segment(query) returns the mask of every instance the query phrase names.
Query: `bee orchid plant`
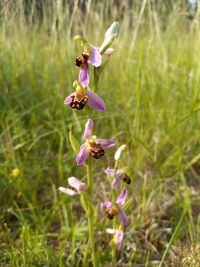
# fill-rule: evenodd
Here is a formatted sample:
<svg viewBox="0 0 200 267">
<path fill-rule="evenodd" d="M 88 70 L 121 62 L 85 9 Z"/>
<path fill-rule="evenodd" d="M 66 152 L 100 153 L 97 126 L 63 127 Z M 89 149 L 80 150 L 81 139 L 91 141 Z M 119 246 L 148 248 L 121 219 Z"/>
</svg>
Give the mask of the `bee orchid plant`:
<svg viewBox="0 0 200 267">
<path fill-rule="evenodd" d="M 110 46 L 118 34 L 119 28 L 119 22 L 114 22 L 106 32 L 104 40 L 100 47 L 96 47 L 92 45 L 85 39 L 79 35 L 74 36 L 74 40 L 78 41 L 83 48 L 82 51 L 75 61 L 75 66 L 80 69 L 78 77 L 78 80 L 73 83 L 75 90 L 66 97 L 64 104 L 68 105 L 73 110 L 83 110 L 85 107 L 93 109 L 97 111 L 105 111 L 106 107 L 104 101 L 93 91 L 97 91 L 99 78 L 105 65 L 103 65 L 104 57 L 107 62 L 113 50 Z M 92 167 L 93 161 L 100 160 L 105 155 L 105 149 L 115 146 L 115 141 L 111 139 L 101 139 L 92 134 L 94 124 L 92 119 L 89 118 L 86 123 L 83 138 L 86 141 L 81 145 L 74 136 L 70 132 L 70 142 L 76 154 L 76 161 L 77 165 L 83 165 L 86 167 L 87 179 L 86 181 L 81 181 L 74 177 L 68 178 L 68 184 L 64 187 L 59 187 L 60 191 L 70 196 L 80 195 L 82 205 L 85 211 L 87 217 L 88 223 L 89 240 L 91 248 L 91 255 L 92 263 L 94 267 L 100 266 L 98 254 L 94 236 L 95 231 L 94 227 L 95 215 L 94 217 L 93 188 L 94 184 Z M 127 189 L 123 189 L 117 198 L 116 191 L 122 181 L 130 185 L 130 178 L 123 169 L 118 169 L 118 163 L 119 163 L 122 151 L 126 148 L 124 144 L 116 151 L 114 159 L 116 163 L 113 169 L 106 169 L 105 172 L 111 181 L 112 197 L 111 201 L 105 201 L 103 205 L 105 209 L 105 216 L 113 221 L 113 228 L 109 231 L 114 235 L 113 239 L 112 254 L 112 265 L 115 266 L 116 256 L 116 252 L 120 249 L 124 235 L 125 230 L 128 224 L 128 218 L 123 207 L 128 193 Z M 94 77 L 93 90 L 89 89 L 90 79 L 90 74 L 92 65 L 94 68 Z M 117 216 L 118 214 L 118 227 L 116 222 Z"/>
</svg>

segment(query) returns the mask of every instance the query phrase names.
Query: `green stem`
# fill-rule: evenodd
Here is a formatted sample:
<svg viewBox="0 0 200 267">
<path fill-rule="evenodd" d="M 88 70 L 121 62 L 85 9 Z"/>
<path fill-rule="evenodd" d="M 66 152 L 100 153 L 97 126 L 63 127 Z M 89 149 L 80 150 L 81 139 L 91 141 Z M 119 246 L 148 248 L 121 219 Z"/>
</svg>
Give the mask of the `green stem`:
<svg viewBox="0 0 200 267">
<path fill-rule="evenodd" d="M 94 77 L 93 88 L 92 88 L 94 92 L 96 92 L 98 87 L 99 77 L 99 72 L 98 68 L 94 67 Z"/>
<path fill-rule="evenodd" d="M 116 263 L 116 248 L 115 244 L 113 244 L 112 251 L 112 267 L 115 267 Z"/>
<path fill-rule="evenodd" d="M 89 249 L 90 245 L 88 241 L 88 244 L 87 244 L 84 256 L 83 261 L 83 267 L 87 267 L 87 262 Z"/>
<path fill-rule="evenodd" d="M 112 249 L 112 267 L 115 267 L 116 263 L 116 246 L 117 245 L 113 244 Z M 112 189 L 112 201 L 115 202 L 116 200 L 116 193 L 115 189 Z M 116 174 L 118 166 L 118 161 L 116 161 L 115 164 L 114 169 L 115 171 L 114 178 L 116 178 Z M 113 221 L 113 229 L 116 229 L 116 218 L 114 218 Z"/>
<path fill-rule="evenodd" d="M 96 267 L 98 266 L 97 256 L 96 252 L 94 236 L 94 232 L 93 217 L 93 209 L 94 211 L 93 205 L 92 192 L 93 188 L 93 184 L 92 167 L 92 163 L 90 159 L 86 167 L 87 169 L 87 175 L 88 193 L 89 197 L 88 208 L 88 215 L 87 213 L 88 219 L 88 226 L 90 241 L 92 252 L 92 258 L 93 266 Z"/>
<path fill-rule="evenodd" d="M 93 217 L 94 219 L 93 213 L 94 209 L 93 204 L 93 200 L 92 196 L 93 190 L 93 185 L 92 166 L 92 162 L 90 158 L 86 166 L 87 174 L 87 183 L 88 191 L 87 189 L 88 197 L 88 205 L 86 215 L 87 215 L 88 223 L 88 228 L 90 241 L 92 252 L 92 262 L 94 267 L 97 267 L 98 265 L 97 253 L 96 252 L 94 236 L 94 224 Z M 99 79 L 99 74 L 98 69 L 94 67 L 94 79 L 93 90 L 94 92 L 97 90 Z M 89 111 L 89 115 L 91 116 L 92 112 Z"/>
<path fill-rule="evenodd" d="M 93 186 L 92 168 L 92 163 L 90 159 L 89 158 L 88 163 L 86 166 L 87 172 L 87 182 L 88 192 L 91 198 Z"/>
</svg>

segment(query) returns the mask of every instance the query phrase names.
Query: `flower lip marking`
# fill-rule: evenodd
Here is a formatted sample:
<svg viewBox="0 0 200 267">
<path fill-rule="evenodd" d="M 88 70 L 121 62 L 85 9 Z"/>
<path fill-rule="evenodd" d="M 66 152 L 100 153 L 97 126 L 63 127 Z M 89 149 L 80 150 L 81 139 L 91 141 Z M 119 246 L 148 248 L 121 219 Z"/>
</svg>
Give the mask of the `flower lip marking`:
<svg viewBox="0 0 200 267">
<path fill-rule="evenodd" d="M 84 87 L 83 87 L 79 84 L 77 84 L 75 95 L 72 95 L 71 98 L 70 106 L 72 109 L 76 109 L 79 110 L 83 109 L 86 104 L 87 104 L 88 100 L 88 96 L 86 95 L 86 91 Z"/>
<path fill-rule="evenodd" d="M 131 184 L 131 180 L 129 176 L 125 173 L 124 172 L 121 176 L 123 181 L 124 182 L 128 184 Z"/>
<path fill-rule="evenodd" d="M 112 206 L 107 208 L 106 210 L 106 214 L 107 218 L 109 218 L 111 220 L 118 214 L 119 210 L 119 208 L 117 204 L 113 204 Z"/>
<path fill-rule="evenodd" d="M 84 67 L 86 65 L 88 65 L 89 57 L 90 55 L 88 51 L 84 49 L 82 53 L 79 57 L 76 58 L 75 62 L 75 66 L 83 68 L 81 67 Z"/>
<path fill-rule="evenodd" d="M 75 96 L 71 96 L 72 102 L 71 100 L 70 107 L 73 109 L 82 110 L 87 103 L 88 101 L 88 97 L 86 95 L 76 94 Z"/>
<path fill-rule="evenodd" d="M 65 187 L 67 188 L 77 193 L 78 193 L 78 191 L 75 187 L 68 185 Z"/>
<path fill-rule="evenodd" d="M 98 159 L 103 156 L 104 156 L 104 151 L 101 147 L 100 145 L 95 145 L 97 146 L 92 147 L 90 153 L 93 158 Z"/>
<path fill-rule="evenodd" d="M 104 156 L 104 150 L 101 146 L 100 144 L 96 144 L 97 137 L 94 135 L 89 139 L 90 153 L 90 154 L 93 158 L 98 159 L 103 156 Z"/>
</svg>

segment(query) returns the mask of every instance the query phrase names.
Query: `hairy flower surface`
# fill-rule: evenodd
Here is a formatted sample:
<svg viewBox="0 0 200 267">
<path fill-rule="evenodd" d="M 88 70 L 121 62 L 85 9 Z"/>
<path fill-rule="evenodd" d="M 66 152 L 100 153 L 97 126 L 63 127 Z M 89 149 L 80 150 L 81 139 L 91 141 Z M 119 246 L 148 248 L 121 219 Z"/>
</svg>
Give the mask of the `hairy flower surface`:
<svg viewBox="0 0 200 267">
<path fill-rule="evenodd" d="M 109 176 L 112 177 L 114 177 L 114 178 L 111 185 L 113 189 L 114 188 L 118 187 L 121 181 L 126 182 L 124 183 L 130 184 L 131 182 L 131 180 L 129 176 L 125 173 L 123 169 L 116 169 L 118 170 L 112 169 L 107 169 L 103 171 Z"/>
<path fill-rule="evenodd" d="M 76 158 L 77 165 L 83 165 L 88 157 L 91 155 L 93 158 L 97 159 L 103 156 L 104 156 L 104 149 L 106 148 L 113 147 L 115 144 L 115 140 L 99 139 L 94 135 L 90 135 L 92 134 L 93 125 L 93 121 L 90 119 L 89 118 L 85 125 L 85 129 L 83 137 L 86 141 L 85 143 L 81 145 L 79 152 Z"/>
<path fill-rule="evenodd" d="M 70 105 L 69 106 L 73 109 L 80 110 L 84 108 L 86 104 L 89 107 L 99 111 L 104 111 L 106 108 L 105 104 L 101 98 L 96 95 L 93 91 L 88 88 L 84 87 L 77 81 L 73 82 L 76 86 L 76 91 L 67 96 L 64 102 L 64 104 Z"/>
<path fill-rule="evenodd" d="M 127 190 L 125 189 L 123 189 L 120 194 L 116 202 L 117 203 L 112 203 L 111 201 L 107 201 L 103 203 L 103 205 L 106 209 L 106 214 L 108 218 L 112 220 L 117 214 L 119 217 L 119 219 L 122 225 L 126 226 L 128 223 L 128 218 L 125 212 L 122 207 L 126 199 L 127 195 Z"/>
<path fill-rule="evenodd" d="M 66 187 L 59 187 L 59 190 L 64 193 L 71 196 L 75 195 L 80 194 L 85 190 L 85 183 L 80 182 L 77 178 L 73 177 L 69 177 L 71 178 L 68 178 L 68 186 Z"/>
<path fill-rule="evenodd" d="M 79 82 L 84 86 L 88 86 L 89 82 L 89 64 L 94 65 L 92 66 L 98 67 L 101 65 L 102 57 L 97 47 L 90 46 L 87 44 L 84 48 L 82 54 L 78 57 L 77 57 L 75 61 L 75 65 L 80 68 L 79 78 Z"/>
</svg>

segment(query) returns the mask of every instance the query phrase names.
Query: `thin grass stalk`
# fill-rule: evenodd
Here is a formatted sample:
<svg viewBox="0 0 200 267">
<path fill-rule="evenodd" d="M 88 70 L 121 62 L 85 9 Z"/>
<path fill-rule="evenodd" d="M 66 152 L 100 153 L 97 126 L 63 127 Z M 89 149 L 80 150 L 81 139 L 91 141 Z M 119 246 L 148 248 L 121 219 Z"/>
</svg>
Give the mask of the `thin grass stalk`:
<svg viewBox="0 0 200 267">
<path fill-rule="evenodd" d="M 187 214 L 188 210 L 189 209 L 185 209 L 182 213 L 182 214 L 178 223 L 172 236 L 163 254 L 162 258 L 158 267 L 162 267 L 164 263 L 164 261 L 173 243 L 173 242 L 175 239 L 178 233 L 178 231 L 179 231 L 185 216 Z"/>
</svg>

